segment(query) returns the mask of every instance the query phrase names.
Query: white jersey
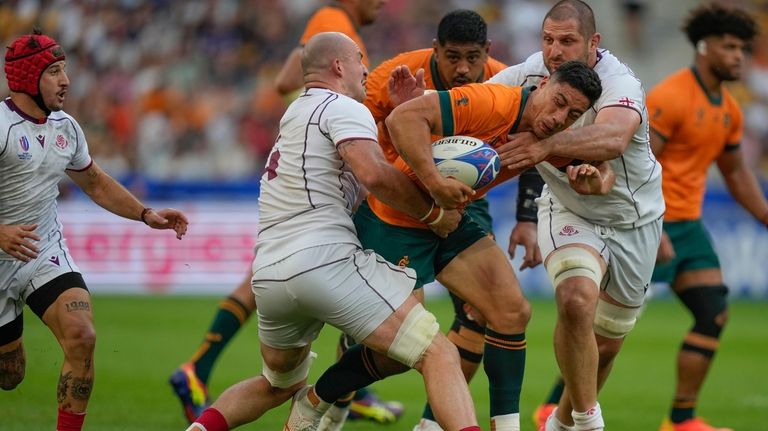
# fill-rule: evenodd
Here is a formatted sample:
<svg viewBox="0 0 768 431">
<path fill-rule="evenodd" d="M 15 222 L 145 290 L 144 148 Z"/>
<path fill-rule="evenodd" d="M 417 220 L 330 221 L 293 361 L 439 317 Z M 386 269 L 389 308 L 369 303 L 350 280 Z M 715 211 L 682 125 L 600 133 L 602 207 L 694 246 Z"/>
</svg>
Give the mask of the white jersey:
<svg viewBox="0 0 768 431">
<path fill-rule="evenodd" d="M 599 49 L 597 53 L 597 62 L 594 68 L 601 80 L 603 93 L 591 109 L 583 114 L 571 127 L 578 127 L 593 124 L 599 111 L 608 107 L 625 107 L 636 111 L 642 120 L 622 156 L 608 162 L 616 174 L 616 183 L 608 195 L 582 195 L 575 192 L 570 186 L 565 172 L 546 162 L 542 162 L 536 166 L 546 183 L 543 196 L 552 196 L 570 211 L 597 224 L 622 228 L 630 228 L 644 225 L 657 219 L 663 215 L 665 208 L 661 190 L 661 167 L 650 150 L 648 116 L 645 104 L 645 94 L 641 84 L 628 66 L 622 63 L 607 50 Z M 506 69 L 493 76 L 489 81 L 515 86 L 537 85 L 549 73 L 544 64 L 542 52 L 538 52 L 528 57 L 524 62 Z"/>
<path fill-rule="evenodd" d="M 43 121 L 28 116 L 19 110 L 9 97 L 0 103 L 0 225 L 19 224 L 38 224 L 36 232 L 44 242 L 60 234 L 61 224 L 57 221 L 56 199 L 59 193 L 58 185 L 67 170 L 79 171 L 87 169 L 92 163 L 85 137 L 79 124 L 69 115 L 61 111 L 53 112 Z M 16 260 L 1 250 L 0 250 L 0 260 Z"/>
<path fill-rule="evenodd" d="M 341 158 L 337 149 L 339 144 L 351 140 L 370 140 L 372 145 L 377 145 L 377 129 L 372 115 L 364 105 L 344 95 L 326 89 L 312 88 L 307 90 L 290 105 L 281 120 L 278 138 L 270 154 L 261 183 L 259 202 L 260 228 L 256 248 L 255 270 L 307 248 L 320 245 L 346 243 L 360 245 L 351 216 L 360 193 L 360 187 L 350 168 Z"/>
</svg>

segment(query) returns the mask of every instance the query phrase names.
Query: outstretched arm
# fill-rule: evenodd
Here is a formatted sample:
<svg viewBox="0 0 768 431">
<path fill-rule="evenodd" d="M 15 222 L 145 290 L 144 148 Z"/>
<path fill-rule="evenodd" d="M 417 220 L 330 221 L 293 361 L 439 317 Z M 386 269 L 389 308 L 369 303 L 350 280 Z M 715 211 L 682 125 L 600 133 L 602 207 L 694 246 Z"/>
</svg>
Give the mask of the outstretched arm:
<svg viewBox="0 0 768 431">
<path fill-rule="evenodd" d="M 749 169 L 744 162 L 741 150 L 737 148 L 732 150 L 723 152 L 717 160 L 717 164 L 720 171 L 730 192 L 736 201 L 761 223 L 768 227 L 768 203 L 755 176 Z"/>
<path fill-rule="evenodd" d="M 537 138 L 532 133 L 526 132 L 511 135 L 509 141 L 498 149 L 503 165 L 511 169 L 526 169 L 542 161 L 551 156 L 557 156 L 575 159 L 600 161 L 611 160 L 620 156 L 626 149 L 641 121 L 639 114 L 635 110 L 621 107 L 608 107 L 600 110 L 593 124 L 567 130 L 537 142 Z"/>
<path fill-rule="evenodd" d="M 94 161 L 90 167 L 83 171 L 66 171 L 70 178 L 96 203 L 107 210 L 122 217 L 133 220 L 141 221 L 155 229 L 174 229 L 179 240 L 187 231 L 188 221 L 185 215 L 180 211 L 173 209 L 165 209 L 157 211 L 146 207 L 129 191 L 100 168 Z"/>
<path fill-rule="evenodd" d="M 303 87 L 304 85 L 303 71 L 301 65 L 301 54 L 303 51 L 303 47 L 296 47 L 293 50 L 285 61 L 276 78 L 275 85 L 277 90 L 281 95 L 285 96 Z"/>
</svg>

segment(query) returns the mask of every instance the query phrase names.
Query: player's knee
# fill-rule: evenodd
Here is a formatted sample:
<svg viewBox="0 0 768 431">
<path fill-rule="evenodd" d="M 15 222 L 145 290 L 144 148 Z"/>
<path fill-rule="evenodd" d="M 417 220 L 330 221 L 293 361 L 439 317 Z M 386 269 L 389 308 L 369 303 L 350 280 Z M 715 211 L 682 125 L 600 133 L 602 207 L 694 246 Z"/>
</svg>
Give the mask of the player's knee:
<svg viewBox="0 0 768 431">
<path fill-rule="evenodd" d="M 581 247 L 565 247 L 552 253 L 547 262 L 546 266 L 546 270 L 552 285 L 555 289 L 560 290 L 570 289 L 574 284 L 580 285 L 587 283 L 597 288 L 601 285 L 603 274 L 603 270 L 599 258 L 589 251 Z"/>
<path fill-rule="evenodd" d="M 689 288 L 677 294 L 686 307 L 691 311 L 695 322 L 692 331 L 707 336 L 715 338 L 719 338 L 721 332 L 727 321 L 727 296 L 728 290 L 726 286 L 722 285 L 716 286 L 699 286 Z"/>
<path fill-rule="evenodd" d="M 439 326 L 434 315 L 430 313 L 420 304 L 416 304 L 408 313 L 405 318 L 387 352 L 387 356 L 404 364 L 412 368 L 420 361 L 425 352 L 433 343 L 439 330 Z M 443 336 L 438 338 L 444 340 L 446 344 L 453 348 L 455 353 L 455 347 Z"/>
<path fill-rule="evenodd" d="M 531 308 L 530 304 L 522 295 L 519 299 L 515 300 L 513 304 L 505 303 L 494 303 L 492 311 L 485 314 L 487 326 L 498 332 L 505 333 L 510 333 L 523 331 L 527 325 L 531 317 Z"/>
<path fill-rule="evenodd" d="M 633 328 L 641 309 L 640 307 L 634 308 L 628 308 L 619 306 L 608 302 L 602 299 L 599 299 L 596 307 L 593 328 L 596 334 L 611 339 L 620 339 L 626 336 Z"/>
<path fill-rule="evenodd" d="M 69 357 L 74 357 L 79 358 L 92 356 L 95 349 L 96 341 L 96 333 L 93 323 L 89 320 L 85 320 L 69 326 L 63 331 L 63 339 L 60 341 L 65 353 Z"/>
<path fill-rule="evenodd" d="M 598 295 L 597 291 L 590 288 L 586 288 L 580 284 L 578 280 L 571 279 L 565 281 L 555 292 L 559 319 L 566 321 L 579 321 L 589 317 L 593 314 Z"/>
<path fill-rule="evenodd" d="M 310 367 L 317 356 L 315 352 L 310 351 L 309 353 L 297 366 L 290 370 L 284 371 L 274 370 L 269 367 L 265 361 L 263 364 L 262 374 L 273 388 L 284 389 L 292 388 L 294 386 L 306 380 L 309 374 Z"/>
</svg>

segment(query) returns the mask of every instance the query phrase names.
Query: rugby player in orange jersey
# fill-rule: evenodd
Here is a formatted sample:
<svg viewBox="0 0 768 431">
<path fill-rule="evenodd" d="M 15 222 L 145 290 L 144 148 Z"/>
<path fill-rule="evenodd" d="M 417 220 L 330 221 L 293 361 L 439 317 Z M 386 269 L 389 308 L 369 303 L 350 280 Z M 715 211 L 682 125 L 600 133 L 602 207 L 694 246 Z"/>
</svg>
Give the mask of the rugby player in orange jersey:
<svg viewBox="0 0 768 431">
<path fill-rule="evenodd" d="M 457 230 L 444 239 L 432 234 L 425 223 L 401 213 L 378 200 L 369 198 L 368 205 L 361 205 L 354 217 L 361 243 L 393 262 L 407 262 L 417 273 L 417 287 L 436 279 L 471 305 L 486 319 L 484 361 L 489 380 L 492 405 L 491 430 L 519 430 L 519 397 L 524 371 L 526 341 L 524 332 L 530 315 L 530 306 L 522 294 L 509 260 L 487 233 L 469 214 L 465 214 Z M 497 145 L 505 141 L 510 131 L 531 131 L 544 138 L 565 129 L 595 102 L 601 91 L 600 82 L 595 73 L 582 63 L 565 64 L 553 78 L 542 83 L 538 89 L 486 84 L 470 84 L 421 96 L 400 105 L 385 120 L 394 143 L 402 154 L 406 140 L 414 143 L 419 154 L 406 150 L 411 162 L 425 160 L 434 168 L 429 144 L 433 137 L 463 134 L 471 135 Z M 486 188 L 473 193 L 469 187 L 452 179 L 444 179 L 441 186 L 451 190 L 448 194 L 434 192 L 431 176 L 422 185 L 433 194 L 439 212 L 462 205 L 471 197 L 481 197 Z M 576 187 L 583 186 L 584 192 L 601 193 L 612 185 L 611 175 L 603 176 L 592 166 L 568 167 Z M 422 182 L 402 159 L 394 163 L 418 182 Z M 517 174 L 508 170 L 499 174 L 492 186 Z M 409 71 L 403 66 L 394 71 L 393 78 Z M 413 165 L 416 174 L 422 172 L 422 165 Z"/>
<path fill-rule="evenodd" d="M 768 204 L 755 176 L 745 164 L 740 145 L 743 129 L 743 115 L 737 103 L 722 83 L 739 79 L 744 60 L 744 49 L 757 33 L 757 24 L 746 12 L 721 5 L 711 4 L 696 8 L 689 15 L 682 29 L 695 49 L 693 65 L 669 75 L 648 93 L 647 104 L 650 118 L 652 150 L 663 167 L 662 184 L 666 210 L 664 218 L 662 239 L 653 276 L 653 281 L 669 283 L 673 291 L 691 313 L 694 323 L 684 338 L 677 356 L 677 378 L 674 398 L 669 415 L 662 424 L 660 431 L 725 431 L 731 429 L 713 427 L 695 415 L 697 399 L 718 347 L 720 334 L 727 319 L 727 288 L 724 284 L 719 260 L 701 217 L 708 169 L 712 163 L 716 163 L 728 189 L 736 201 L 761 223 L 768 226 Z"/>
</svg>

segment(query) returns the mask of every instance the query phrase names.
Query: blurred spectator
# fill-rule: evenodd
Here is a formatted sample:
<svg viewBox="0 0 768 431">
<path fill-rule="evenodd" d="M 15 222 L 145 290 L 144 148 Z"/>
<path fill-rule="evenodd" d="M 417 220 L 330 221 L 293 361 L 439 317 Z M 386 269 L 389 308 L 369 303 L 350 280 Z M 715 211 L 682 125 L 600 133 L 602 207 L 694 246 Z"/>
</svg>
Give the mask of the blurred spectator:
<svg viewBox="0 0 768 431">
<path fill-rule="evenodd" d="M 0 40 L 6 44 L 17 35 L 29 33 L 36 24 L 58 39 L 68 54 L 68 69 L 73 79 L 65 109 L 79 119 L 91 141 L 93 157 L 120 179 L 228 181 L 258 178 L 276 136 L 277 126 L 286 105 L 271 85 L 283 60 L 299 40 L 301 24 L 324 0 L 1 0 L 0 5 Z M 440 2 L 389 0 L 376 26 L 361 28 L 373 66 L 398 53 L 430 44 L 437 21 L 446 11 L 459 7 L 477 10 L 488 22 L 494 57 L 513 65 L 538 49 L 538 36 L 544 13 L 555 0 L 455 0 Z M 765 119 L 768 109 L 768 43 L 762 39 L 756 45 L 753 66 L 747 73 L 747 134 L 764 155 L 768 133 Z M 613 6 L 617 13 L 628 11 L 627 20 L 641 19 L 650 2 L 642 0 L 594 0 L 594 7 Z M 630 40 L 639 43 L 648 36 L 627 24 Z M 766 0 L 755 1 L 753 6 L 767 16 Z M 9 94 L 2 79 L 0 95 Z M 637 71 L 642 72 L 642 64 L 633 64 Z"/>
</svg>

